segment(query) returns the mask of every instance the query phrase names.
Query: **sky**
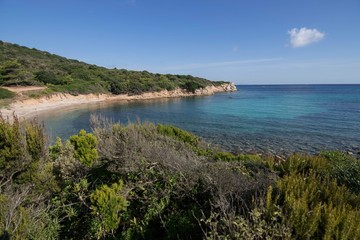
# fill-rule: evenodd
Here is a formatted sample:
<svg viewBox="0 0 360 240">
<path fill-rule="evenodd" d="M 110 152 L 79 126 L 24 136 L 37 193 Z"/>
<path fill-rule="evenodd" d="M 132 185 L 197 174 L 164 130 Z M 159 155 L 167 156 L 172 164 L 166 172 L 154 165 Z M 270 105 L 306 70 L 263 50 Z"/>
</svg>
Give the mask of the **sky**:
<svg viewBox="0 0 360 240">
<path fill-rule="evenodd" d="M 188 74 L 214 80 L 232 81 L 238 84 L 285 84 L 360 83 L 360 0 L 305 0 L 301 1 L 285 0 L 104 0 L 0 0 L 0 40 L 46 51 L 66 57 L 110 68 L 122 68 L 134 70 L 145 70 L 159 73 Z"/>
</svg>

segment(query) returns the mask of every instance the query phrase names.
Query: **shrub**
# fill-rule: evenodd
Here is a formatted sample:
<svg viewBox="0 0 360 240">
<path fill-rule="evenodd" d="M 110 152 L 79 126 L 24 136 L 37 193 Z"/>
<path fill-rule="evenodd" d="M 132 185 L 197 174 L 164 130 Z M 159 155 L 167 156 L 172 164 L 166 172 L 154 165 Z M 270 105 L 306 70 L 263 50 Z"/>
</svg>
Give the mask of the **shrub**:
<svg viewBox="0 0 360 240">
<path fill-rule="evenodd" d="M 11 98 L 15 97 L 16 95 L 15 93 L 3 88 L 0 88 L 0 99 L 4 99 Z"/>
<path fill-rule="evenodd" d="M 277 164 L 271 163 L 268 164 L 272 165 L 273 169 L 279 171 L 280 176 L 291 175 L 301 173 L 309 173 L 309 171 L 315 171 L 319 173 L 324 173 L 324 174 L 328 171 L 329 167 L 329 165 L 325 159 L 321 157 L 317 156 L 313 156 L 297 154 L 294 154 L 285 159 L 282 161 L 275 163 Z M 275 161 L 275 156 L 273 159 L 269 158 L 266 160 L 271 161 Z"/>
<path fill-rule="evenodd" d="M 189 92 L 195 93 L 196 90 L 202 88 L 206 87 L 202 84 L 197 82 L 189 81 L 182 85 L 182 88 L 186 89 Z"/>
<path fill-rule="evenodd" d="M 11 190 L 7 189 L 6 194 L 0 193 L 0 235 L 1 239 L 57 239 L 60 228 L 60 225 L 56 216 L 55 216 L 47 209 L 50 207 L 41 202 L 35 202 L 30 201 L 31 197 L 31 192 L 29 187 L 24 187 L 16 189 L 13 186 Z"/>
<path fill-rule="evenodd" d="M 19 239 L 44 239 L 45 237 L 56 238 L 58 233 L 59 227 L 57 216 L 50 214 L 49 196 L 56 191 L 56 184 L 52 176 L 52 166 L 47 157 L 47 146 L 43 126 L 39 124 L 35 121 L 20 123 L 15 115 L 13 124 L 7 121 L 0 116 L 0 233 L 4 238 Z"/>
<path fill-rule="evenodd" d="M 70 137 L 70 142 L 73 144 L 75 152 L 75 158 L 79 160 L 80 162 L 89 167 L 91 167 L 98 158 L 98 153 L 96 147 L 98 143 L 97 139 L 96 138 L 93 134 L 88 133 L 87 134 L 85 130 L 80 130 L 79 134 L 78 135 L 74 135 Z"/>
<path fill-rule="evenodd" d="M 129 89 L 128 83 L 127 82 L 119 81 L 112 81 L 110 84 L 110 92 L 114 94 L 124 94 L 128 93 Z"/>
<path fill-rule="evenodd" d="M 47 139 L 45 134 L 45 130 L 44 126 L 37 124 L 35 120 L 31 122 L 26 124 L 25 129 L 25 137 L 27 146 L 27 150 L 28 152 L 31 156 L 33 160 L 39 160 L 41 157 L 46 155 L 47 149 Z"/>
<path fill-rule="evenodd" d="M 126 210 L 128 203 L 124 194 L 123 189 L 123 182 L 119 181 L 118 183 L 115 183 L 110 186 L 104 185 L 97 189 L 90 195 L 92 214 L 95 215 L 95 220 L 93 220 L 93 227 L 96 232 L 97 238 L 103 237 L 110 233 L 113 233 L 118 227 L 120 223 L 120 212 Z"/>
<path fill-rule="evenodd" d="M 14 124 L 11 124 L 0 115 L 0 172 L 2 176 L 12 176 L 16 172 L 21 171 L 27 161 L 25 147 L 25 143 L 24 138 L 21 132 L 21 128 L 18 119 L 15 118 Z"/>
<path fill-rule="evenodd" d="M 34 181 L 35 179 L 43 173 L 42 170 L 46 170 L 48 160 L 47 155 L 47 143 L 43 126 L 34 121 L 20 123 L 16 116 L 13 123 L 11 123 L 6 120 L 0 115 L 0 174 L 1 178 L 0 181 L 12 181 L 14 180 L 22 182 Z"/>
<path fill-rule="evenodd" d="M 199 206 L 191 206 L 187 209 L 174 209 L 170 215 L 166 216 L 165 222 L 166 230 L 166 235 L 165 239 L 202 239 L 203 235 L 196 218 L 198 214 L 200 219 Z"/>
<path fill-rule="evenodd" d="M 50 71 L 45 71 L 43 70 L 36 73 L 35 77 L 37 80 L 46 84 L 52 84 L 57 85 L 62 84 L 62 82 L 61 80 L 54 72 Z"/>
<path fill-rule="evenodd" d="M 159 133 L 167 136 L 176 138 L 177 139 L 194 147 L 197 147 L 199 142 L 200 141 L 198 137 L 186 131 L 176 127 L 169 125 L 158 124 L 157 127 L 157 129 Z"/>
<path fill-rule="evenodd" d="M 209 229 L 206 233 L 206 239 L 210 240 L 221 239 L 253 239 L 251 240 L 260 239 L 276 239 L 281 240 L 292 239 L 291 234 L 291 228 L 288 227 L 280 222 L 280 221 L 284 216 L 281 210 L 276 211 L 269 219 L 266 209 L 260 206 L 249 211 L 247 216 L 234 213 L 231 209 L 226 212 L 212 212 L 209 218 L 203 221 Z"/>
<path fill-rule="evenodd" d="M 329 164 L 329 168 L 328 173 L 330 177 L 336 179 L 338 183 L 346 186 L 353 192 L 360 195 L 360 159 L 354 157 L 343 152 L 337 151 L 332 151 L 330 152 L 323 152 L 319 155 L 326 159 Z"/>
<path fill-rule="evenodd" d="M 277 182 L 273 197 L 274 204 L 282 206 L 285 215 L 283 222 L 293 230 L 293 237 L 297 239 L 312 239 L 316 238 L 321 239 L 358 239 L 360 236 L 360 219 L 357 217 L 360 213 L 360 197 L 353 194 L 343 186 L 338 186 L 336 182 L 326 178 L 323 179 L 313 172 L 297 174 L 288 175 Z"/>
<path fill-rule="evenodd" d="M 65 85 L 55 85 L 49 86 L 51 90 L 55 91 L 56 92 L 63 92 L 68 93 L 74 95 L 84 94 L 97 93 L 103 93 L 107 91 L 99 82 L 88 82 L 77 79 Z"/>
<path fill-rule="evenodd" d="M 332 151 L 328 152 L 323 152 L 317 156 L 313 156 L 296 154 L 289 156 L 286 160 L 279 162 L 275 162 L 275 158 L 267 158 L 267 166 L 274 170 L 278 171 L 280 176 L 291 175 L 301 173 L 307 174 L 312 171 L 318 173 L 318 177 L 329 177 L 336 180 L 338 184 L 347 186 L 352 192 L 359 194 L 360 192 L 360 159 L 355 158 L 355 157 L 339 151 Z"/>
<path fill-rule="evenodd" d="M 90 170 L 75 158 L 75 150 L 73 146 L 68 139 L 64 144 L 58 136 L 54 145 L 50 147 L 49 152 L 51 157 L 53 161 L 53 167 L 54 175 L 61 181 L 77 181 L 83 178 L 87 173 Z"/>
</svg>

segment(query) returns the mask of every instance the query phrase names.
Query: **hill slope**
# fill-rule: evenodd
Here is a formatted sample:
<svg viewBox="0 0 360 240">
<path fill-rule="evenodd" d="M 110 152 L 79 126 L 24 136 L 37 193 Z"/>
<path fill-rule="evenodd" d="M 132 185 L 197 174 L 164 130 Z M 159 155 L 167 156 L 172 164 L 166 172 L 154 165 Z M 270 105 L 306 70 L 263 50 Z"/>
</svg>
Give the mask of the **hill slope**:
<svg viewBox="0 0 360 240">
<path fill-rule="evenodd" d="M 140 94 L 146 92 L 152 92 L 164 90 L 173 90 L 177 88 L 185 89 L 193 93 L 196 89 L 211 85 L 219 85 L 225 82 L 213 82 L 206 79 L 195 77 L 188 75 L 154 74 L 146 71 L 131 71 L 123 69 L 109 69 L 66 58 L 46 52 L 0 41 L 0 86 L 16 86 L 20 85 L 25 86 L 41 86 L 46 85 L 51 92 L 63 92 L 72 94 L 103 93 L 124 94 Z"/>
</svg>

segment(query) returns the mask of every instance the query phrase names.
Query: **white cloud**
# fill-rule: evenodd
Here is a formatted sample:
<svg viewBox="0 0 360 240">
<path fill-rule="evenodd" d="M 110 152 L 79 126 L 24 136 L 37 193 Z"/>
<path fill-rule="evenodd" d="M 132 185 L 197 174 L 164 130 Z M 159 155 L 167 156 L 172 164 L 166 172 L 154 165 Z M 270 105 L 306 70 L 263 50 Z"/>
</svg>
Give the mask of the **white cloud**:
<svg viewBox="0 0 360 240">
<path fill-rule="evenodd" d="M 290 42 L 293 48 L 303 47 L 312 43 L 317 42 L 321 40 L 325 37 L 325 33 L 321 32 L 314 28 L 315 29 L 309 29 L 305 27 L 299 29 L 298 28 L 294 28 L 287 32 L 290 36 Z"/>
</svg>

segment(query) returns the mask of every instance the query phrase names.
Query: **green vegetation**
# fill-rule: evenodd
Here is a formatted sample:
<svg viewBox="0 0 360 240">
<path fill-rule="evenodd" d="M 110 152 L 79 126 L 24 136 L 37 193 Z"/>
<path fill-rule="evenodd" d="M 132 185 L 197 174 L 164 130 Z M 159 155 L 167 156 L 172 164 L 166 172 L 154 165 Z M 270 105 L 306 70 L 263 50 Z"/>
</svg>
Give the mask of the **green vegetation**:
<svg viewBox="0 0 360 240">
<path fill-rule="evenodd" d="M 326 152 L 313 156 L 295 154 L 286 158 L 252 155 L 236 155 L 212 147 L 193 134 L 172 126 L 143 123 L 133 123 L 122 125 L 95 116 L 91 118 L 93 133 L 82 131 L 63 142 L 59 137 L 53 146 L 49 146 L 42 126 L 35 122 L 21 123 L 16 119 L 12 124 L 0 117 L 0 239 L 360 239 L 360 160 L 341 152 Z"/>
<path fill-rule="evenodd" d="M 91 167 L 97 159 L 98 157 L 98 153 L 96 149 L 97 141 L 96 137 L 91 134 L 87 134 L 85 130 L 81 130 L 78 135 L 74 135 L 70 137 L 70 141 L 74 147 L 74 157 L 82 163 L 89 167 Z"/>
<path fill-rule="evenodd" d="M 123 183 L 120 179 L 119 183 L 113 183 L 110 187 L 106 185 L 101 186 L 100 189 L 96 189 L 90 196 L 91 203 L 93 211 L 93 215 L 95 215 L 98 219 L 93 222 L 95 222 L 94 226 L 96 227 L 95 231 L 98 238 L 104 237 L 110 233 L 114 234 L 120 224 L 120 212 L 126 210 L 127 202 L 123 193 L 122 192 L 123 187 Z"/>
<path fill-rule="evenodd" d="M 212 82 L 208 80 L 188 75 L 155 74 L 144 71 L 131 71 L 123 69 L 109 69 L 72 60 L 42 51 L 0 41 L 0 86 L 8 86 L 21 85 L 26 86 L 30 85 L 47 86 L 52 92 L 65 92 L 73 95 L 91 93 L 135 94 L 140 94 L 144 92 L 153 92 L 163 90 L 173 90 L 176 88 L 181 88 L 191 92 L 209 85 L 219 85 L 225 82 Z"/>
<path fill-rule="evenodd" d="M 0 100 L 2 99 L 6 99 L 15 97 L 15 93 L 12 92 L 6 89 L 0 87 Z"/>
</svg>

